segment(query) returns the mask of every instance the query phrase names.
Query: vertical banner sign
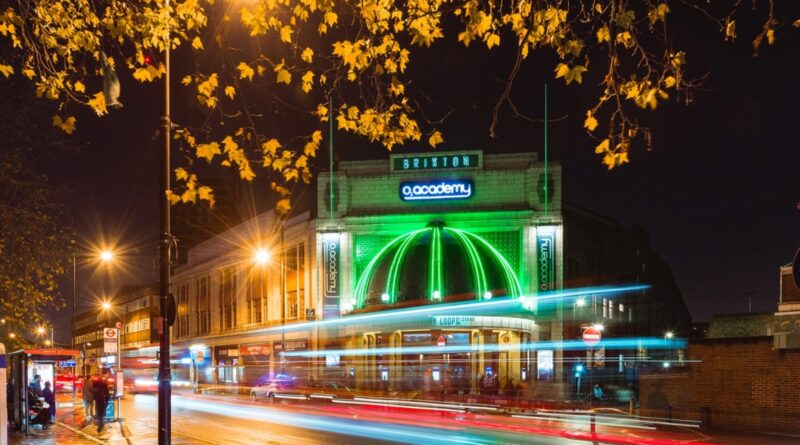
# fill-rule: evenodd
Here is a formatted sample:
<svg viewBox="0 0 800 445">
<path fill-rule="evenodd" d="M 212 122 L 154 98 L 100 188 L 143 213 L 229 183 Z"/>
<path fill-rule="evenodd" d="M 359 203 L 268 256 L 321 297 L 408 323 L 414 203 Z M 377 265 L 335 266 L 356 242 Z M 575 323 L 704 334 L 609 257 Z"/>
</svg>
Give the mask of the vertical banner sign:
<svg viewBox="0 0 800 445">
<path fill-rule="evenodd" d="M 538 287 L 539 291 L 549 291 L 553 289 L 555 285 L 555 252 L 556 228 L 552 226 L 537 227 L 536 236 L 537 274 Z"/>
<path fill-rule="evenodd" d="M 323 258 L 322 265 L 322 272 L 324 279 L 323 285 L 324 305 L 324 318 L 338 317 L 339 313 L 339 300 L 341 287 L 340 272 L 340 233 L 329 233 L 322 236 L 323 243 L 322 254 Z"/>
</svg>

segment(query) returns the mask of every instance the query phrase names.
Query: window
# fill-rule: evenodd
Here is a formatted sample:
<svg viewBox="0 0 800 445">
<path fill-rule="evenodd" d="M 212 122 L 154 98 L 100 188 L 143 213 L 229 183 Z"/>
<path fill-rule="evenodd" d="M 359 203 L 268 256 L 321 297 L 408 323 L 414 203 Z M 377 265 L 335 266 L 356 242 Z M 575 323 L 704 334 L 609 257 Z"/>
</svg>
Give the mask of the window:
<svg viewBox="0 0 800 445">
<path fill-rule="evenodd" d="M 620 320 L 624 320 L 625 314 L 625 308 L 624 304 L 620 303 L 618 308 L 619 310 L 619 316 Z"/>
<path fill-rule="evenodd" d="M 219 305 L 221 320 L 221 329 L 232 329 L 236 327 L 236 317 L 235 280 L 234 269 L 230 268 L 221 271 L 219 274 Z"/>
<path fill-rule="evenodd" d="M 259 324 L 264 322 L 268 318 L 265 313 L 266 309 L 265 304 L 267 300 L 267 270 L 262 267 L 254 267 L 251 271 L 247 291 L 247 302 L 248 324 Z"/>
<path fill-rule="evenodd" d="M 210 277 L 206 276 L 198 279 L 196 288 L 197 290 L 197 302 L 198 306 L 197 317 L 197 330 L 198 334 L 206 334 L 210 332 Z"/>
<path fill-rule="evenodd" d="M 178 285 L 177 290 L 177 327 L 176 331 L 177 337 L 183 337 L 189 335 L 189 287 L 187 283 Z"/>
<path fill-rule="evenodd" d="M 604 298 L 602 300 L 602 304 L 603 318 L 607 318 L 608 316 L 608 304 L 607 306 L 608 300 Z"/>
<path fill-rule="evenodd" d="M 305 260 L 304 243 L 300 243 L 295 246 L 288 249 L 286 253 L 286 270 L 285 287 L 286 291 L 285 300 L 285 312 L 284 317 L 290 319 L 297 319 L 304 313 L 305 309 L 304 305 L 305 301 L 304 289 L 305 279 Z"/>
</svg>

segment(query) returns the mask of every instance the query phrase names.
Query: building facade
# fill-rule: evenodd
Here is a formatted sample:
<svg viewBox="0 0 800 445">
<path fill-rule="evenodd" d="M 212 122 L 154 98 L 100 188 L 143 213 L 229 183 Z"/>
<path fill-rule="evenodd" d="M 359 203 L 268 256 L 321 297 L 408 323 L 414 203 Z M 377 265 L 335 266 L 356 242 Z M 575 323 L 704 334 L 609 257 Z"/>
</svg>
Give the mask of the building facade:
<svg viewBox="0 0 800 445">
<path fill-rule="evenodd" d="M 688 326 L 688 314 L 667 266 L 648 248 L 645 234 L 562 204 L 560 166 L 546 166 L 534 153 L 490 155 L 477 151 L 392 155 L 388 160 L 341 162 L 335 172 L 318 175 L 316 209 L 284 220 L 269 211 L 197 245 L 188 252 L 187 262 L 174 270 L 173 289 L 177 305 L 172 354 L 177 369 L 198 383 L 247 384 L 278 374 L 289 374 L 301 380 L 334 378 L 346 380 L 353 388 L 407 391 L 443 388 L 467 392 L 482 391 L 487 380 L 494 382 L 492 390 L 500 393 L 523 385 L 540 394 L 562 395 L 572 388 L 572 365 L 583 360 L 606 363 L 593 349 L 588 355 L 563 345 L 580 343 L 582 330 L 588 325 L 606 322 L 610 336 L 663 335 L 665 330 Z M 584 304 L 556 292 L 565 287 L 644 283 L 652 278 L 659 284 L 630 296 L 587 291 Z M 603 350 L 621 362 L 634 362 L 636 357 Z M 260 248 L 267 252 L 259 263 L 253 260 Z"/>
</svg>

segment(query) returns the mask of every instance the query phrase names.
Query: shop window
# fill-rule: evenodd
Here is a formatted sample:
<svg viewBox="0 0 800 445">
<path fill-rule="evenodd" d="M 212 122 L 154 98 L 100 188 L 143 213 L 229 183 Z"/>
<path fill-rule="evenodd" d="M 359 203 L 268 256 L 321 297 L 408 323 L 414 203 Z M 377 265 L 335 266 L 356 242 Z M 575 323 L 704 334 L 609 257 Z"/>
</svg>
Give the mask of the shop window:
<svg viewBox="0 0 800 445">
<path fill-rule="evenodd" d="M 197 330 L 198 334 L 206 334 L 210 332 L 210 277 L 206 276 L 201 278 L 197 281 L 197 297 L 198 301 L 197 322 Z"/>
<path fill-rule="evenodd" d="M 177 288 L 177 330 L 177 336 L 180 337 L 188 336 L 189 332 L 189 285 L 185 283 L 179 285 Z"/>
<path fill-rule="evenodd" d="M 262 323 L 268 318 L 265 313 L 266 311 L 265 303 L 267 300 L 267 270 L 260 267 L 255 267 L 250 272 L 247 289 L 247 302 L 248 324 L 258 324 Z"/>
<path fill-rule="evenodd" d="M 236 317 L 235 272 L 234 268 L 229 268 L 219 272 L 219 307 L 221 319 L 221 327 L 226 330 L 236 328 Z"/>
<path fill-rule="evenodd" d="M 286 258 L 286 270 L 285 285 L 286 293 L 285 298 L 286 318 L 295 319 L 299 317 L 299 314 L 304 313 L 305 293 L 305 246 L 303 242 L 287 249 Z"/>
</svg>

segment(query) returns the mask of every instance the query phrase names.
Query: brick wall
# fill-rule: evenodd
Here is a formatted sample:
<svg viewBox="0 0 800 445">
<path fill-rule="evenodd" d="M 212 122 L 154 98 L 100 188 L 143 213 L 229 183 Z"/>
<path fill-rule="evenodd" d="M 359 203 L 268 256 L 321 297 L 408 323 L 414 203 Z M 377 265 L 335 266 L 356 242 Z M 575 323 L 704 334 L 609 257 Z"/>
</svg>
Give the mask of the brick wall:
<svg viewBox="0 0 800 445">
<path fill-rule="evenodd" d="M 746 338 L 712 339 L 700 340 L 689 344 L 688 359 L 702 361 L 683 368 L 672 368 L 665 371 L 642 374 L 640 382 L 640 414 L 647 416 L 657 416 L 693 419 L 702 421 L 712 428 L 717 429 L 777 432 L 800 434 L 800 349 L 774 350 L 772 337 L 752 337 Z"/>
</svg>

